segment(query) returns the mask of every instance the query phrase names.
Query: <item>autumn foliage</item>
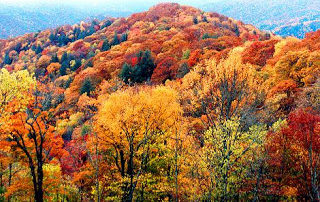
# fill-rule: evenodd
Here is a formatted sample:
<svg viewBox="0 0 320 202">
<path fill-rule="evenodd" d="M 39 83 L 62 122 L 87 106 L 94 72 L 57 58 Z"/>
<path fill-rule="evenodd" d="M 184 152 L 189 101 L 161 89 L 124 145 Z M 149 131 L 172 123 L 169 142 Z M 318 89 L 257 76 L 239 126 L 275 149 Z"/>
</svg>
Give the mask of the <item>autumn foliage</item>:
<svg viewBox="0 0 320 202">
<path fill-rule="evenodd" d="M 173 3 L 158 4 L 144 12 L 131 15 L 127 18 L 108 18 L 101 21 L 83 22 L 0 41 L 0 201 L 194 201 L 319 201 L 320 112 L 320 66 L 319 31 L 307 34 L 302 40 L 291 37 L 285 39 L 259 30 L 252 26 L 216 13 L 204 12 L 198 9 Z"/>
</svg>

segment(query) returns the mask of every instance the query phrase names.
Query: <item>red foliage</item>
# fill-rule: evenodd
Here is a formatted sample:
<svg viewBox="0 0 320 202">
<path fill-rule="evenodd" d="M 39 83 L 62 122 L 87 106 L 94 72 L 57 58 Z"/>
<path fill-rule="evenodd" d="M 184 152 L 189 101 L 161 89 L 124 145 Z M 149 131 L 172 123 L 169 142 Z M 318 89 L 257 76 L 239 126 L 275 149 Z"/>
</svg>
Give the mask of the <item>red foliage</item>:
<svg viewBox="0 0 320 202">
<path fill-rule="evenodd" d="M 80 49 L 84 46 L 84 44 L 83 40 L 78 40 L 80 41 L 75 42 L 72 48 L 73 51 L 78 51 Z"/>
<path fill-rule="evenodd" d="M 189 60 L 188 58 L 188 63 L 189 67 L 193 67 L 194 66 L 199 62 L 201 55 L 202 51 L 199 49 L 198 49 L 194 51 L 190 54 Z"/>
<path fill-rule="evenodd" d="M 158 64 L 153 73 L 151 79 L 152 82 L 156 83 L 160 83 L 164 82 L 168 79 L 174 79 L 176 75 L 178 68 L 177 61 L 175 58 L 169 57 L 163 60 Z"/>
<path fill-rule="evenodd" d="M 301 197 L 308 198 L 311 191 L 311 171 L 320 166 L 315 163 L 319 160 L 320 148 L 320 116 L 313 111 L 305 109 L 298 109 L 290 114 L 287 121 L 288 126 L 283 128 L 278 132 L 272 132 L 268 134 L 267 149 L 269 157 L 268 164 L 270 168 L 270 175 L 271 173 L 269 184 L 271 194 L 280 195 L 286 195 L 286 188 L 291 187 L 298 191 L 298 195 Z"/>
<path fill-rule="evenodd" d="M 137 57 L 132 57 L 134 58 L 131 58 L 130 64 L 132 65 L 130 66 L 136 66 L 134 65 L 138 64 L 138 62 L 139 62 Z"/>
<path fill-rule="evenodd" d="M 170 17 L 170 18 L 175 16 L 178 14 L 178 10 L 182 8 L 181 7 L 179 4 L 175 3 L 162 3 L 155 6 L 150 9 L 149 10 L 146 16 L 146 19 L 153 22 L 158 20 L 162 17 Z"/>
<path fill-rule="evenodd" d="M 68 155 L 63 156 L 60 160 L 62 172 L 65 174 L 71 175 L 72 174 L 79 171 L 80 168 L 84 165 L 85 165 L 87 158 L 87 152 L 86 147 L 84 143 L 86 142 L 87 136 L 83 136 L 85 137 L 78 138 L 65 143 L 64 150 L 68 151 Z"/>
<path fill-rule="evenodd" d="M 318 31 L 308 33 L 305 35 L 305 39 L 301 42 L 304 44 L 308 46 L 308 47 L 311 51 L 320 50 L 320 30 L 316 30 Z"/>
<path fill-rule="evenodd" d="M 275 86 L 270 90 L 270 96 L 272 96 L 279 93 L 286 93 L 289 98 L 291 94 L 297 91 L 297 83 L 290 79 L 289 80 L 285 80 L 281 81 Z"/>
<path fill-rule="evenodd" d="M 244 63 L 248 63 L 256 65 L 263 66 L 265 65 L 267 60 L 271 58 L 272 58 L 273 55 L 275 50 L 275 44 L 279 41 L 275 40 L 270 40 L 268 41 L 258 41 L 253 43 L 243 52 L 242 57 L 242 62 Z"/>
</svg>

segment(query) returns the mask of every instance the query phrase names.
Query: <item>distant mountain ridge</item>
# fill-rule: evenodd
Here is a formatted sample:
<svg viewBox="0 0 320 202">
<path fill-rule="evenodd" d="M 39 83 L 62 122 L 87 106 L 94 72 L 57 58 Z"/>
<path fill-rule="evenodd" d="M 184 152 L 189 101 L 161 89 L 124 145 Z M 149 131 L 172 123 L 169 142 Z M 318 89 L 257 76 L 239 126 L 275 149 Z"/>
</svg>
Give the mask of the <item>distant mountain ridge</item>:
<svg viewBox="0 0 320 202">
<path fill-rule="evenodd" d="M 302 39 L 306 33 L 314 31 L 320 28 L 320 0 L 294 0 L 290 1 L 282 0 L 268 0 L 264 1 L 258 0 L 232 0 L 228 1 L 220 0 L 214 2 L 204 0 L 203 2 L 197 1 L 192 2 L 193 5 L 205 11 L 221 13 L 222 14 L 255 26 L 260 29 L 272 32 L 283 37 L 290 36 L 294 36 Z M 145 10 L 158 1 L 155 0 L 137 4 L 120 0 L 119 2 L 114 2 L 110 4 L 93 5 L 87 4 L 87 7 L 57 4 L 40 4 L 29 7 L 25 5 L 19 6 L 9 6 L 0 3 L 0 39 L 4 39 L 42 30 L 56 27 L 67 24 L 73 24 L 78 23 L 83 20 L 91 20 L 95 18 L 101 20 L 106 16 L 119 17 L 127 17 L 131 14 Z"/>
<path fill-rule="evenodd" d="M 293 0 L 289 1 L 285 0 L 269 0 L 265 1 L 255 0 L 250 1 L 240 0 L 234 0 L 234 1 L 210 3 L 200 7 L 207 11 L 214 11 L 222 14 L 254 25 L 260 29 L 270 31 L 281 36 L 294 36 L 302 39 L 307 32 L 315 31 L 320 28 L 320 0 Z"/>
<path fill-rule="evenodd" d="M 103 15 L 96 13 L 91 9 L 85 10 L 65 5 L 58 5 L 52 6 L 44 5 L 40 5 L 33 7 L 16 7 L 10 6 L 0 5 L 0 39 L 5 39 L 10 37 L 14 37 L 28 33 L 36 32 L 39 30 L 44 30 L 50 28 L 54 28 L 62 25 L 79 23 L 81 21 L 90 21 L 94 19 L 102 20 L 107 16 L 112 16 L 117 17 L 122 16 L 126 16 L 130 14 L 130 12 L 110 10 Z"/>
</svg>

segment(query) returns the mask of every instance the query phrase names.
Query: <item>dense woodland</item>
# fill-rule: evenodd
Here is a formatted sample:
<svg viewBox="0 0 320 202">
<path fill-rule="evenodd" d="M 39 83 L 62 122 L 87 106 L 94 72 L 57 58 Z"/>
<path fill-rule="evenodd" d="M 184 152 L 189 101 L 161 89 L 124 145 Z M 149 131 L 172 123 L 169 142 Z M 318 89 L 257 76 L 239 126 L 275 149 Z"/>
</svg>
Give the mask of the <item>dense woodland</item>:
<svg viewBox="0 0 320 202">
<path fill-rule="evenodd" d="M 127 18 L 112 18 L 53 29 L 0 41 L 0 193 L 1 201 L 215 201 L 319 201 L 320 197 L 320 32 L 308 33 L 304 39 L 284 38 L 260 31 L 254 27 L 216 13 L 207 13 L 194 8 L 175 4 L 160 4 L 145 12 L 135 14 Z"/>
</svg>

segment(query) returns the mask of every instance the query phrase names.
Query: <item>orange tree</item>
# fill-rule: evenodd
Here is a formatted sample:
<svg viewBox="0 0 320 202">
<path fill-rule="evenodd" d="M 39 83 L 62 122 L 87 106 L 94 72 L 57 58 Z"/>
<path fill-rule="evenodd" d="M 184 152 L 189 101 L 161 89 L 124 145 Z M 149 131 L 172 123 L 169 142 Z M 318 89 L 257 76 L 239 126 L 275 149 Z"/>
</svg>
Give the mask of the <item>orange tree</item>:
<svg viewBox="0 0 320 202">
<path fill-rule="evenodd" d="M 2 150 L 17 157 L 18 164 L 28 167 L 32 180 L 35 201 L 44 201 L 44 195 L 43 183 L 44 175 L 44 166 L 48 163 L 54 162 L 56 156 L 60 154 L 63 142 L 61 138 L 54 133 L 54 121 L 50 111 L 46 111 L 42 104 L 46 101 L 40 92 L 41 91 L 36 90 L 36 83 L 32 76 L 27 71 L 23 71 L 11 74 L 5 70 L 0 73 L 2 88 L 0 89 L 2 98 L 1 107 L 2 112 L 0 126 L 0 143 L 5 146 Z"/>
</svg>

